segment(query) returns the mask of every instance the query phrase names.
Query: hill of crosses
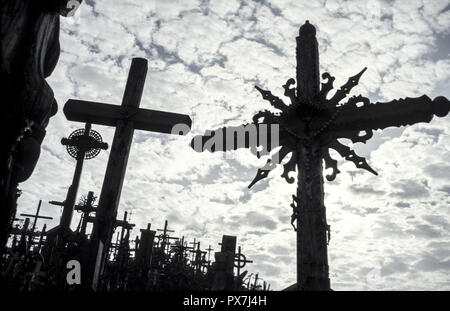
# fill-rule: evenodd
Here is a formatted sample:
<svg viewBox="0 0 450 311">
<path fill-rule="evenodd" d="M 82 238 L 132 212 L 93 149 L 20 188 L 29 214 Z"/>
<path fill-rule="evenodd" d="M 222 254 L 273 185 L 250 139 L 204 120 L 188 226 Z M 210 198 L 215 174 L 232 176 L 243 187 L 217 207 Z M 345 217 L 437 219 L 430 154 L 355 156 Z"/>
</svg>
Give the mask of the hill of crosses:
<svg viewBox="0 0 450 311">
<path fill-rule="evenodd" d="M 139 108 L 148 67 L 146 59 L 133 57 L 121 105 L 106 104 L 75 99 L 69 99 L 62 110 L 68 121 L 81 122 L 85 125 L 60 141 L 76 162 L 72 183 L 64 199 L 48 202 L 63 209 L 58 226 L 49 229 L 40 222 L 53 218 L 41 214 L 41 200 L 34 214 L 17 213 L 17 199 L 21 194 L 19 184 L 30 177 L 38 160 L 46 126 L 57 109 L 54 93 L 45 80 L 53 71 L 59 58 L 59 18 L 74 15 L 82 0 L 58 0 L 45 2 L 18 0 L 5 0 L 0 5 L 2 35 L 1 76 L 6 102 L 11 103 L 1 116 L 0 129 L 5 148 L 0 153 L 0 209 L 1 270 L 0 289 L 12 291 L 78 290 L 93 291 L 237 290 L 242 291 L 270 290 L 270 285 L 258 275 L 243 269 L 251 262 L 244 254 L 245 245 L 239 245 L 237 236 L 224 234 L 217 245 L 205 245 L 196 239 L 190 240 L 170 229 L 166 219 L 162 228 L 153 229 L 151 223 L 137 231 L 127 212 L 118 218 L 120 198 L 133 136 L 135 129 L 166 134 L 187 135 L 193 123 L 188 115 Z M 355 143 L 369 140 L 375 130 L 431 121 L 434 116 L 445 117 L 450 109 L 450 102 L 444 97 L 430 98 L 426 96 L 394 100 L 386 103 L 371 103 L 369 99 L 361 95 L 348 98 L 348 94 L 358 83 L 366 68 L 351 78 L 330 97 L 334 79 L 329 73 L 322 73 L 324 83 L 320 83 L 318 46 L 315 27 L 307 21 L 299 30 L 296 51 L 297 68 L 296 79 L 290 79 L 282 86 L 290 104 L 285 103 L 269 91 L 255 87 L 278 112 L 261 111 L 254 116 L 252 122 L 238 127 L 223 127 L 192 138 L 191 145 L 195 150 L 215 152 L 248 148 L 258 157 L 269 156 L 267 164 L 258 171 L 249 188 L 262 179 L 288 156 L 282 176 L 291 184 L 296 180 L 288 173 L 297 171 L 297 193 L 293 195 L 291 223 L 297 236 L 297 282 L 286 290 L 331 290 L 327 249 L 330 227 L 327 222 L 324 195 L 323 164 L 333 172 L 325 177 L 331 182 L 339 172 L 336 160 L 331 158 L 329 150 L 333 149 L 357 167 L 376 174 L 366 161 L 337 140 L 344 137 Z M 106 148 L 110 151 L 103 184 L 98 198 L 92 190 L 80 197 L 78 193 L 84 161 L 93 159 Z M 111 144 L 104 142 L 100 133 L 91 128 L 94 124 L 115 127 L 115 134 Z M 81 215 L 78 223 L 73 222 L 75 211 Z"/>
</svg>

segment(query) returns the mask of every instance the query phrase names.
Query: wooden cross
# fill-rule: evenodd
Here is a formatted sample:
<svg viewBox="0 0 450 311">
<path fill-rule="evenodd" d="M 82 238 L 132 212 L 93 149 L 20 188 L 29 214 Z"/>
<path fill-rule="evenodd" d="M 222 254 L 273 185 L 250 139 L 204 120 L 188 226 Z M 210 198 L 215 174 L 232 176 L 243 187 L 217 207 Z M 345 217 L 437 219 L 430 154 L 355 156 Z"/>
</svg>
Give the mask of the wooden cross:
<svg viewBox="0 0 450 311">
<path fill-rule="evenodd" d="M 206 254 L 206 251 L 201 251 L 200 245 L 201 245 L 200 241 L 196 243 L 194 238 L 194 242 L 189 244 L 193 244 L 192 250 L 190 250 L 188 251 L 192 253 L 192 258 L 191 262 L 194 267 L 196 273 L 199 271 L 202 263 L 202 255 Z"/>
<path fill-rule="evenodd" d="M 322 78 L 327 81 L 320 85 L 318 44 L 315 27 L 307 21 L 300 29 L 297 39 L 297 88 L 290 88 L 296 81 L 290 78 L 283 87 L 285 96 L 289 97 L 291 102 L 289 106 L 269 91 L 256 87 L 264 99 L 281 112 L 276 114 L 266 110 L 258 113 L 252 119 L 257 131 L 257 138 L 252 145 L 249 136 L 239 137 L 244 143 L 237 143 L 234 135 L 229 135 L 231 130 L 236 131 L 236 127 L 220 128 L 193 139 L 190 145 L 198 152 L 206 150 L 211 152 L 233 150 L 244 147 L 249 148 L 258 156 L 263 155 L 271 156 L 264 167 L 259 169 L 249 188 L 269 174 L 287 155 L 291 154 L 290 160 L 285 164 L 282 176 L 291 184 L 296 180 L 288 175 L 297 168 L 297 193 L 294 197 L 292 223 L 296 220 L 297 250 L 297 283 L 294 287 L 299 290 L 330 290 L 327 250 L 329 227 L 326 220 L 324 200 L 323 160 L 326 168 L 332 168 L 332 173 L 326 176 L 327 180 L 332 181 L 339 172 L 336 161 L 330 157 L 329 149 L 334 149 L 345 159 L 353 162 L 357 168 L 362 168 L 372 173 L 377 174 L 367 163 L 364 158 L 358 156 L 353 150 L 339 142 L 338 138 L 346 138 L 355 142 L 365 142 L 372 137 L 374 130 L 381 129 L 392 126 L 403 126 L 423 122 L 430 122 L 434 116 L 445 117 L 450 109 L 450 102 L 444 97 L 437 97 L 433 100 L 426 96 L 401 99 L 385 103 L 370 103 L 369 99 L 360 95 L 351 97 L 345 102 L 341 102 L 358 83 L 366 68 L 348 80 L 331 98 L 326 96 L 333 87 L 334 78 L 328 73 L 323 73 Z M 278 145 L 270 143 L 273 133 L 280 140 Z M 266 143 L 261 143 L 260 138 L 265 129 Z M 280 146 L 279 150 L 271 155 L 270 151 Z M 263 147 L 261 151 L 256 152 L 256 147 Z M 233 141 L 227 141 L 227 137 L 232 137 Z"/>
<path fill-rule="evenodd" d="M 234 267 L 238 268 L 237 269 L 237 284 L 238 286 L 236 288 L 237 290 L 239 285 L 240 287 L 240 281 L 239 283 L 240 277 L 240 270 L 244 267 L 245 267 L 247 263 L 253 263 L 253 261 L 249 260 L 248 261 L 246 257 L 241 251 L 241 245 L 240 247 L 239 245 L 237 254 L 235 255 L 234 262 L 235 260 Z"/>
<path fill-rule="evenodd" d="M 192 122 L 189 116 L 180 114 L 139 108 L 147 71 L 147 60 L 142 58 L 133 58 L 121 106 L 70 99 L 65 105 L 63 110 L 68 120 L 116 127 L 113 141 L 97 210 L 97 215 L 92 234 L 92 257 L 90 266 L 92 270 L 91 277 L 92 287 L 96 289 L 99 275 L 103 267 L 106 251 L 110 242 L 116 217 L 129 154 L 133 135 L 135 129 L 171 134 L 178 134 L 185 135 L 189 130 Z M 181 125 L 182 131 L 175 127 Z"/>
<path fill-rule="evenodd" d="M 90 159 L 98 155 L 101 149 L 105 150 L 108 148 L 108 144 L 101 141 L 101 136 L 95 131 L 91 131 L 91 125 L 88 121 L 85 125 L 84 130 L 76 130 L 67 138 L 63 138 L 60 143 L 66 147 L 69 154 L 76 159 L 76 166 L 71 186 L 70 186 L 66 197 L 60 222 L 60 228 L 63 231 L 69 232 L 78 190 L 83 166 L 85 158 Z M 93 132 L 98 135 L 92 136 Z"/>
<path fill-rule="evenodd" d="M 116 220 L 114 224 L 114 228 L 118 227 L 122 227 L 122 230 L 130 230 L 136 225 L 131 223 L 127 220 L 128 214 L 127 210 L 126 212 L 125 210 L 123 220 Z"/>
<path fill-rule="evenodd" d="M 97 209 L 95 207 L 91 206 L 80 205 L 76 205 L 74 210 L 81 211 L 86 214 L 83 216 L 83 226 L 86 226 L 88 222 L 89 223 L 95 223 L 96 219 L 96 216 L 90 216 L 89 213 L 94 212 L 96 212 Z M 118 226 L 127 230 L 131 230 L 136 225 L 131 223 L 130 224 L 129 220 L 120 219 L 116 219 L 114 223 L 114 231 Z M 56 205 L 57 205 L 61 203 L 62 202 L 57 202 L 51 201 Z M 84 224 L 85 220 L 86 224 Z M 82 232 L 82 230 L 79 231 Z M 118 235 L 120 235 L 119 232 Z"/>
<path fill-rule="evenodd" d="M 33 233 L 36 227 L 37 219 L 44 219 L 51 220 L 54 218 L 47 216 L 43 216 L 39 215 L 41 206 L 42 200 L 39 200 L 38 206 L 35 215 L 23 213 L 19 215 L 21 216 L 25 216 L 26 217 L 33 218 L 33 224 L 31 230 L 32 234 Z"/>
<path fill-rule="evenodd" d="M 162 239 L 160 247 L 165 254 L 166 250 L 166 246 L 168 243 L 170 239 L 179 239 L 177 238 L 169 237 L 168 233 L 173 232 L 175 231 L 173 230 L 169 230 L 168 227 L 168 222 L 169 221 L 165 220 L 165 224 L 163 229 L 157 229 L 157 231 L 162 231 L 162 234 L 157 238 L 160 240 Z"/>
<path fill-rule="evenodd" d="M 43 216 L 39 215 L 41 207 L 42 200 L 39 200 L 38 206 L 35 214 L 33 215 L 34 214 L 21 213 L 20 216 L 29 217 L 29 218 L 33 218 L 33 224 L 30 231 L 29 232 L 29 241 L 30 247 L 34 242 L 34 233 L 38 219 L 44 219 L 51 220 L 54 218 L 47 216 Z"/>
<path fill-rule="evenodd" d="M 186 253 L 188 250 L 194 248 L 192 247 L 188 247 L 186 241 L 185 243 L 185 238 L 183 235 L 176 244 L 172 247 L 172 250 L 175 251 L 175 255 L 178 261 L 180 261 L 184 266 L 185 262 L 186 257 L 187 259 L 187 255 Z"/>
<path fill-rule="evenodd" d="M 196 254 L 196 250 L 198 250 L 200 246 L 200 242 L 198 242 L 197 243 L 196 238 L 194 238 L 193 242 L 189 242 L 188 244 L 192 244 L 192 246 L 189 251 L 191 254 L 192 252 L 192 260 L 190 261 L 194 262 L 196 257 L 195 258 Z"/>
<path fill-rule="evenodd" d="M 79 232 L 83 235 L 85 235 L 86 231 L 87 225 L 90 219 L 90 214 L 96 211 L 96 206 L 95 208 L 93 204 L 95 200 L 93 191 L 89 191 L 83 204 L 81 204 L 75 205 L 75 210 L 81 212 L 82 214 L 82 222 L 81 227 Z"/>
</svg>

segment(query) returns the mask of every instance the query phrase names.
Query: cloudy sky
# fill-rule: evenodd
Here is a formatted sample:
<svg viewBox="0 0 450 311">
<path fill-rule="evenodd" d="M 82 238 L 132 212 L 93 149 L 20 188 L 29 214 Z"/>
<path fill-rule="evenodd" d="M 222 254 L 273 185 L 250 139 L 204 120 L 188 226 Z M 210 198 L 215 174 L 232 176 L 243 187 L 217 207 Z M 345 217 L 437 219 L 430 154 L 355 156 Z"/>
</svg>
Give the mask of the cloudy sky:
<svg viewBox="0 0 450 311">
<path fill-rule="evenodd" d="M 192 131 L 186 138 L 139 131 L 135 132 L 118 214 L 132 210 L 132 220 L 139 229 L 150 222 L 153 228 L 161 228 L 167 218 L 171 229 L 192 239 L 196 237 L 205 248 L 210 244 L 217 250 L 222 234 L 236 235 L 243 251 L 254 263 L 247 266 L 251 274 L 257 272 L 277 290 L 295 283 L 295 233 L 290 225 L 291 195 L 295 193 L 295 184 L 287 184 L 280 176 L 283 171 L 279 168 L 249 191 L 247 186 L 266 159 L 256 159 L 247 149 L 225 154 L 197 153 L 189 148 L 190 138 L 209 129 L 248 122 L 257 111 L 271 108 L 254 88 L 256 84 L 282 97 L 282 84 L 295 75 L 295 40 L 299 28 L 307 19 L 316 26 L 320 52 L 320 70 L 336 76 L 335 86 L 341 85 L 364 67 L 369 67 L 352 95 L 365 94 L 374 102 L 426 94 L 433 98 L 439 95 L 450 97 L 450 6 L 447 0 L 399 1 L 302 1 L 284 0 L 270 1 L 156 0 L 85 0 L 73 18 L 62 18 L 60 62 L 48 80 L 55 92 L 60 109 L 49 125 L 39 162 L 33 176 L 21 186 L 23 193 L 19 200 L 20 212 L 33 212 L 40 198 L 44 201 L 42 213 L 56 217 L 51 226 L 59 221 L 60 209 L 45 203 L 51 200 L 63 200 L 73 174 L 76 161 L 67 154 L 59 140 L 84 124 L 67 122 L 62 112 L 63 105 L 70 98 L 120 104 L 132 56 L 149 59 L 149 69 L 141 107 L 189 114 L 193 121 Z M 450 121 L 449 117 L 422 124 L 379 132 L 365 145 L 356 144 L 354 148 L 379 173 L 378 177 L 354 167 L 353 163 L 339 162 L 341 172 L 334 182 L 327 182 L 325 202 L 332 231 L 329 255 L 331 285 L 334 290 L 450 290 L 450 161 Z M 100 192 L 109 152 L 86 162 L 79 193 Z M 114 128 L 93 125 L 109 144 L 112 140 Z"/>
</svg>

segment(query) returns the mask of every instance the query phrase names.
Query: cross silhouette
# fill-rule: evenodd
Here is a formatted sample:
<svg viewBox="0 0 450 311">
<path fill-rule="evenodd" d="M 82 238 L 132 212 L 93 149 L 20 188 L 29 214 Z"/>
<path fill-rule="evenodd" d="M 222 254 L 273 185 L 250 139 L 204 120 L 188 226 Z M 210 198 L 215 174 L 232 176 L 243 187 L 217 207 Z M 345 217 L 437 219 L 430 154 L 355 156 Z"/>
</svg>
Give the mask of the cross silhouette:
<svg viewBox="0 0 450 311">
<path fill-rule="evenodd" d="M 327 180 L 332 181 L 339 172 L 336 161 L 330 157 L 329 149 L 334 149 L 344 158 L 354 163 L 357 168 L 361 168 L 376 174 L 363 157 L 358 156 L 351 148 L 340 143 L 338 138 L 346 138 L 354 142 L 365 142 L 372 137 L 374 130 L 381 129 L 392 126 L 403 126 L 423 122 L 430 122 L 434 116 L 443 117 L 447 115 L 450 109 L 450 102 L 444 97 L 436 97 L 433 101 L 426 95 L 415 98 L 406 98 L 384 103 L 370 103 L 369 99 L 360 95 L 354 96 L 343 102 L 349 93 L 358 83 L 366 68 L 348 80 L 334 95 L 328 98 L 328 94 L 333 88 L 334 77 L 327 73 L 321 75 L 325 82 L 320 85 L 318 44 L 315 27 L 307 21 L 300 29 L 297 39 L 297 88 L 291 88 L 295 83 L 295 79 L 289 79 L 283 87 L 285 96 L 289 97 L 291 104 L 287 105 L 269 91 L 256 87 L 264 99 L 281 112 L 260 111 L 253 118 L 253 126 L 220 128 L 192 138 L 191 147 L 200 152 L 207 150 L 211 152 L 233 150 L 240 148 L 248 148 L 258 156 L 265 155 L 271 156 L 264 167 L 259 169 L 249 188 L 264 178 L 287 156 L 291 154 L 290 160 L 284 164 L 283 176 L 290 184 L 296 180 L 288 174 L 297 168 L 297 193 L 294 197 L 292 223 L 296 221 L 297 249 L 297 283 L 295 287 L 299 290 L 329 290 L 330 286 L 327 247 L 330 227 L 327 223 L 324 199 L 323 160 L 326 168 L 332 168 L 332 173 L 326 176 Z M 250 129 L 256 128 L 257 139 L 252 139 Z M 245 136 L 233 135 L 240 129 Z M 270 155 L 270 151 L 281 146 L 278 151 Z M 279 144 L 274 143 L 273 136 L 279 140 Z M 267 136 L 267 140 L 262 140 L 260 136 Z"/>
</svg>

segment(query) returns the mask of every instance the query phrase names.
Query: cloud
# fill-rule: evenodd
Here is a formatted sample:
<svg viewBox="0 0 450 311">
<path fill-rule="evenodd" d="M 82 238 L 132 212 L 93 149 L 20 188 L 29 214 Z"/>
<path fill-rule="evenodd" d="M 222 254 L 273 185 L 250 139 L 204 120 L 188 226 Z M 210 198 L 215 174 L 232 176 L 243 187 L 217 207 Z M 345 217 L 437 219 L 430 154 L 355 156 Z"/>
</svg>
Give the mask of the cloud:
<svg viewBox="0 0 450 311">
<path fill-rule="evenodd" d="M 246 221 L 250 226 L 257 227 L 261 227 L 266 228 L 270 230 L 274 230 L 277 226 L 277 222 L 265 215 L 257 212 L 248 212 L 245 217 L 246 217 Z"/>
<path fill-rule="evenodd" d="M 398 189 L 401 191 L 394 192 L 393 195 L 402 198 L 418 198 L 426 196 L 430 195 L 429 194 L 429 192 L 423 184 L 420 184 L 414 181 L 408 180 L 406 181 L 402 181 L 397 183 L 393 185 L 394 189 Z"/>
<path fill-rule="evenodd" d="M 441 270 L 446 271 L 450 270 L 450 260 L 444 261 L 440 261 L 432 257 L 428 257 L 421 260 L 414 265 L 415 268 L 422 271 L 428 272 L 432 272 Z"/>
<path fill-rule="evenodd" d="M 409 203 L 402 202 L 398 202 L 394 205 L 400 208 L 409 208 L 411 207 Z"/>
<path fill-rule="evenodd" d="M 436 178 L 448 180 L 450 179 L 450 165 L 441 163 L 443 164 L 433 164 L 428 166 L 424 168 L 424 172 L 428 175 L 433 178 Z"/>
</svg>

